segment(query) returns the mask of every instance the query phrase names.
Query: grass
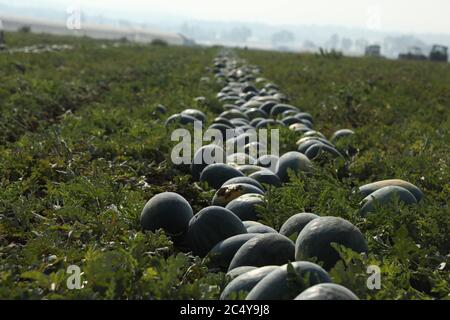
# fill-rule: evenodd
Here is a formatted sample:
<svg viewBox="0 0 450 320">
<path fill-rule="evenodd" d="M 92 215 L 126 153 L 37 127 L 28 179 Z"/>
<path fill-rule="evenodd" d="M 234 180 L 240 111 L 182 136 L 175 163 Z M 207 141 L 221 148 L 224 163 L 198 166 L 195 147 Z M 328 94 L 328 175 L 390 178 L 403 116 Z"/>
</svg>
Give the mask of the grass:
<svg viewBox="0 0 450 320">
<path fill-rule="evenodd" d="M 220 85 L 199 81 L 204 76 L 213 77 L 208 70 L 218 49 L 163 46 L 115 45 L 111 42 L 17 33 L 7 33 L 8 44 L 15 47 L 44 43 L 61 43 L 75 45 L 71 51 L 32 54 L 20 53 L 0 55 L 0 191 L 0 299 L 216 299 L 225 283 L 224 275 L 210 272 L 202 259 L 176 250 L 163 232 L 149 233 L 140 231 L 139 214 L 145 202 L 158 192 L 176 191 L 188 200 L 196 211 L 208 205 L 212 194 L 195 187 L 187 171 L 170 163 L 170 129 L 164 126 L 165 115 L 155 113 L 156 104 L 166 105 L 170 115 L 190 106 L 204 110 L 211 120 L 220 110 L 220 104 L 214 99 Z M 450 212 L 448 206 L 450 174 L 448 163 L 450 92 L 450 66 L 446 64 L 357 58 L 337 58 L 256 51 L 237 51 L 238 55 L 261 68 L 263 76 L 275 82 L 291 99 L 291 103 L 313 115 L 316 129 L 329 136 L 337 129 L 352 128 L 357 132 L 351 143 L 356 152 L 346 164 L 324 160 L 312 176 L 298 177 L 282 188 L 270 192 L 266 206 L 261 209 L 261 220 L 276 229 L 291 215 L 304 210 L 323 215 L 343 216 L 359 227 L 368 240 L 370 252 L 365 258 L 340 248 L 344 261 L 330 271 L 333 280 L 346 286 L 363 299 L 449 299 L 449 284 Z M 386 178 L 402 178 L 419 186 L 427 197 L 416 207 L 397 206 L 383 209 L 363 221 L 356 213 L 360 197 L 351 192 L 356 186 Z M 368 290 L 366 284 L 366 267 L 373 263 L 382 269 L 382 290 Z M 69 290 L 66 285 L 68 265 L 79 265 L 83 272 L 83 290 Z M 294 148 L 296 137 L 284 130 L 282 146 L 285 151 Z M 206 96 L 206 103 L 193 101 L 196 96 Z"/>
</svg>

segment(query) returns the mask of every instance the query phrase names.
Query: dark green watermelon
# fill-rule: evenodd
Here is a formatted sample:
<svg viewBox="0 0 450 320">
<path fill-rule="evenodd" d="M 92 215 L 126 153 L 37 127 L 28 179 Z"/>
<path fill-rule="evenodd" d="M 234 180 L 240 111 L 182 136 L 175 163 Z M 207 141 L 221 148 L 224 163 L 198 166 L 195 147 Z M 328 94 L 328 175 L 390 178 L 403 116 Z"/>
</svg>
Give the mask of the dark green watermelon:
<svg viewBox="0 0 450 320">
<path fill-rule="evenodd" d="M 191 165 L 191 172 L 194 179 L 198 180 L 202 171 L 210 164 L 217 163 L 225 163 L 225 153 L 223 149 L 219 146 L 210 144 L 212 145 L 207 145 L 202 147 L 198 149 L 194 156 L 193 161 Z"/>
<path fill-rule="evenodd" d="M 340 285 L 332 283 L 322 283 L 311 287 L 307 289 L 295 298 L 295 300 L 360 300 L 353 292 L 346 288 Z"/>
<path fill-rule="evenodd" d="M 297 237 L 302 230 L 308 223 L 314 219 L 319 218 L 319 216 L 315 214 L 311 213 L 299 213 L 292 216 L 284 223 L 280 229 L 279 233 L 289 238 L 296 233 Z"/>
<path fill-rule="evenodd" d="M 188 230 L 189 223 L 193 215 L 193 211 L 188 201 L 178 194 L 170 192 L 165 192 L 156 195 L 149 200 L 144 207 L 141 213 L 140 219 L 140 223 L 143 230 L 148 230 L 153 232 L 159 229 L 163 229 L 173 240 L 176 244 L 184 237 Z"/>
<path fill-rule="evenodd" d="M 340 258 L 338 252 L 331 246 L 333 242 L 351 249 L 356 252 L 360 253 L 368 250 L 367 244 L 360 230 L 348 221 L 338 217 L 320 217 L 313 220 L 306 225 L 300 233 L 296 242 L 296 260 L 299 261 L 315 257 L 324 264 L 325 269 L 329 269 L 333 267 Z"/>
<path fill-rule="evenodd" d="M 264 196 L 257 194 L 253 194 L 245 194 L 233 200 L 227 204 L 226 208 L 228 209 L 238 216 L 242 221 L 249 220 L 258 220 L 257 206 L 264 206 Z"/>
<path fill-rule="evenodd" d="M 247 228 L 247 232 L 254 233 L 262 234 L 269 233 L 278 233 L 276 230 L 268 226 L 262 224 L 260 225 L 252 226 Z"/>
<path fill-rule="evenodd" d="M 210 164 L 204 168 L 200 175 L 200 181 L 208 183 L 209 186 L 215 189 L 220 188 L 225 182 L 233 178 L 238 177 L 243 177 L 244 175 L 242 172 L 231 166 L 226 164 L 222 164 L 218 163 L 219 164 Z"/>
<path fill-rule="evenodd" d="M 267 184 L 276 187 L 281 187 L 282 184 L 280 179 L 277 175 L 270 171 L 259 171 L 250 175 L 249 177 L 257 181 L 263 185 Z"/>
<path fill-rule="evenodd" d="M 298 261 L 288 265 L 284 265 L 273 271 L 261 280 L 258 283 L 249 293 L 246 298 L 246 300 L 292 300 L 302 292 L 310 287 L 320 283 L 329 283 L 331 280 L 327 272 L 322 268 L 314 263 L 303 261 Z"/>
<path fill-rule="evenodd" d="M 258 267 L 250 266 L 242 266 L 229 271 L 226 273 L 226 277 L 228 281 L 231 281 L 241 275 L 253 270 L 256 270 L 257 268 Z"/>
<path fill-rule="evenodd" d="M 399 202 L 403 203 L 407 205 L 416 204 L 417 200 L 413 194 L 406 189 L 402 187 L 396 186 L 388 186 L 377 190 L 365 198 L 362 202 L 362 208 L 360 209 L 360 213 L 363 217 L 370 213 L 376 211 L 377 205 L 384 206 L 391 205 L 396 197 L 398 198 Z"/>
<path fill-rule="evenodd" d="M 238 294 L 241 292 L 248 292 L 252 290 L 257 283 L 270 273 L 275 270 L 281 267 L 277 266 L 264 266 L 266 267 L 261 267 L 247 272 L 233 279 L 224 289 L 221 294 L 220 299 L 223 300 L 229 300 L 232 294 Z"/>
<path fill-rule="evenodd" d="M 281 265 L 294 260 L 295 248 L 294 243 L 288 238 L 277 233 L 266 233 L 252 238 L 248 241 L 237 251 L 230 264 L 229 270 L 242 266 L 253 266 L 260 267 L 270 265 Z"/>
<path fill-rule="evenodd" d="M 247 233 L 246 229 L 239 218 L 230 211 L 222 207 L 212 206 L 203 209 L 192 218 L 189 223 L 188 236 L 189 243 L 192 250 L 195 254 L 203 257 L 218 243 L 226 239 L 236 235 Z"/>
<path fill-rule="evenodd" d="M 246 228 L 247 229 L 253 226 L 262 225 L 262 223 L 256 221 L 246 220 L 248 221 L 243 221 L 243 223 Z"/>
<path fill-rule="evenodd" d="M 222 241 L 216 244 L 211 250 L 208 255 L 209 259 L 209 266 L 215 268 L 219 268 L 223 270 L 227 270 L 232 259 L 239 248 L 249 240 L 254 237 L 258 235 L 257 233 L 246 233 L 233 236 Z"/>
<path fill-rule="evenodd" d="M 295 173 L 304 172 L 310 172 L 312 168 L 312 165 L 309 159 L 303 154 L 298 152 L 293 151 L 285 154 L 281 156 L 277 164 L 276 173 L 282 182 L 286 182 L 289 181 L 288 171 L 291 170 Z"/>
<path fill-rule="evenodd" d="M 413 194 L 415 198 L 419 201 L 423 198 L 424 194 L 418 187 L 411 183 L 400 179 L 389 179 L 385 180 L 379 181 L 364 185 L 359 188 L 359 193 L 365 197 L 380 189 L 384 187 L 391 186 L 396 186 L 404 188 Z"/>
</svg>

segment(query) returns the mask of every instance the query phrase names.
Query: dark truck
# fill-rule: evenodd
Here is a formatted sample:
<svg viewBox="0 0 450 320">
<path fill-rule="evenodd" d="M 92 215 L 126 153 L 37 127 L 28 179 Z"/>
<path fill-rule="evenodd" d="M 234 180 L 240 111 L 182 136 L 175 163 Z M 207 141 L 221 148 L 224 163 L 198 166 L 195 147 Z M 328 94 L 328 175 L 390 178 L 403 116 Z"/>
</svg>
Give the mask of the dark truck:
<svg viewBox="0 0 450 320">
<path fill-rule="evenodd" d="M 403 53 L 399 54 L 399 59 L 402 60 L 427 60 L 427 56 L 423 54 L 422 49 L 418 47 L 412 47 L 407 53 Z"/>
<path fill-rule="evenodd" d="M 372 57 L 381 57 L 381 46 L 379 45 L 370 45 L 365 48 L 365 56 Z"/>
<path fill-rule="evenodd" d="M 433 45 L 432 49 L 430 53 L 430 60 L 432 61 L 447 62 L 448 60 L 448 47 L 440 45 Z"/>
<path fill-rule="evenodd" d="M 448 47 L 440 45 L 433 45 L 428 58 L 424 53 L 423 55 L 421 48 L 417 47 L 415 47 L 411 48 L 409 52 L 405 54 L 400 54 L 399 57 L 400 60 L 426 60 L 442 62 L 447 62 L 448 60 Z"/>
</svg>

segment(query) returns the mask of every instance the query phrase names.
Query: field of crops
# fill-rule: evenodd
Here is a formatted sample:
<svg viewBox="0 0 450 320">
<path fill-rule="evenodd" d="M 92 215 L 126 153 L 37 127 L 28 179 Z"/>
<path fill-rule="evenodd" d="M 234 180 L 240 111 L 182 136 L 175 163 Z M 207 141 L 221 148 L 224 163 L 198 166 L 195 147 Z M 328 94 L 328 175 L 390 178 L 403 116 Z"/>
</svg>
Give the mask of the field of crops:
<svg viewBox="0 0 450 320">
<path fill-rule="evenodd" d="M 140 216 L 145 203 L 157 194 L 168 191 L 178 193 L 188 201 L 195 213 L 210 205 L 216 190 L 194 180 L 188 167 L 174 165 L 171 160 L 173 126 L 164 124 L 168 116 L 194 107 L 205 113 L 208 126 L 224 109 L 216 94 L 226 85 L 214 73 L 214 62 L 222 48 L 192 48 L 158 45 L 140 46 L 129 44 L 16 33 L 6 33 L 7 44 L 13 48 L 43 44 L 68 44 L 71 50 L 34 53 L 0 53 L 0 299 L 218 299 L 229 281 L 226 273 L 211 267 L 210 261 L 192 253 L 185 246 L 174 246 L 172 239 L 161 230 L 154 232 L 142 231 Z M 450 132 L 450 65 L 439 63 L 280 53 L 236 49 L 229 53 L 241 63 L 259 67 L 261 76 L 276 84 L 289 99 L 288 103 L 313 116 L 315 129 L 329 139 L 336 130 L 347 128 L 355 132 L 338 150 L 346 150 L 345 160 L 321 157 L 313 161 L 314 170 L 308 174 L 291 175 L 290 181 L 265 192 L 263 205 L 257 207 L 259 222 L 278 231 L 288 217 L 301 212 L 345 218 L 359 229 L 367 242 L 368 252 L 362 255 L 339 246 L 340 262 L 326 270 L 332 281 L 349 289 L 360 299 L 450 299 L 450 210 L 447 203 L 450 192 L 449 150 Z M 375 212 L 364 217 L 359 214 L 362 196 L 355 191 L 359 186 L 386 179 L 402 179 L 419 187 L 425 196 L 416 204 L 407 206 L 398 200 L 387 206 L 376 206 Z M 302 134 L 283 126 L 280 130 L 280 154 L 297 149 L 296 142 Z M 81 289 L 67 288 L 68 267 L 75 265 L 81 269 Z M 379 266 L 381 287 L 372 289 L 367 286 L 367 266 Z M 167 113 L 161 112 L 160 104 L 166 107 Z"/>
</svg>

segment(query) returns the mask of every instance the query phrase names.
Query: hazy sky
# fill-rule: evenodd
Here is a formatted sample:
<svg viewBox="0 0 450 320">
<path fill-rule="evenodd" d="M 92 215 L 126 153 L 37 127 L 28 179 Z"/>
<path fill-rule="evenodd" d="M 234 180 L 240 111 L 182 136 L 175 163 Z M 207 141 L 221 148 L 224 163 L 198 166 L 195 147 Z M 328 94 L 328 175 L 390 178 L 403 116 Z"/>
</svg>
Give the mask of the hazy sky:
<svg viewBox="0 0 450 320">
<path fill-rule="evenodd" d="M 450 0 L 340 0 L 223 0 L 71 0 L 42 0 L 38 2 L 29 0 L 0 0 L 0 3 L 19 5 L 43 6 L 51 3 L 53 8 L 63 8 L 73 4 L 79 4 L 84 12 L 88 14 L 118 15 L 127 19 L 132 19 L 133 15 L 139 15 L 164 13 L 193 19 L 212 20 L 222 20 L 261 22 L 272 24 L 299 24 L 336 25 L 352 27 L 362 27 L 384 31 L 393 31 L 423 33 L 450 33 Z"/>
</svg>

